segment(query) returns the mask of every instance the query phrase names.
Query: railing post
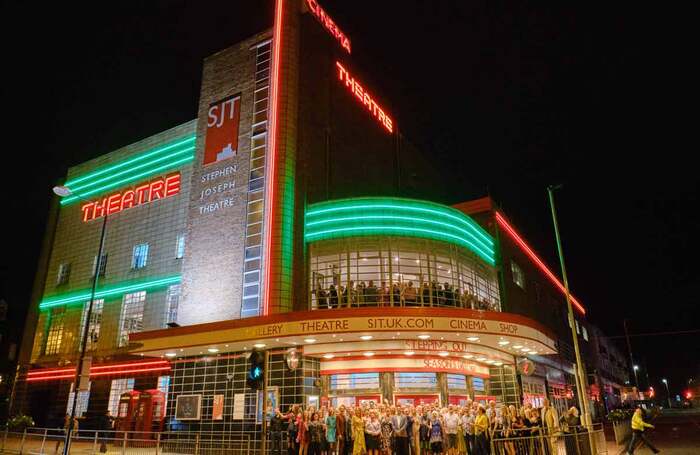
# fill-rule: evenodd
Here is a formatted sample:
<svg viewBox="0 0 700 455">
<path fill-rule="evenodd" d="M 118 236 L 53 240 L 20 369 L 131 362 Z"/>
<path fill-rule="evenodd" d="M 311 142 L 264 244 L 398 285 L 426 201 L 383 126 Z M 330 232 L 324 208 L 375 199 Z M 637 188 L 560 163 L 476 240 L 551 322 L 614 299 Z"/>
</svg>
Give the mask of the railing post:
<svg viewBox="0 0 700 455">
<path fill-rule="evenodd" d="M 547 453 L 547 450 L 545 446 L 546 442 L 544 436 L 544 427 L 540 427 L 540 429 L 538 433 L 540 441 L 540 445 L 542 452 L 543 453 Z"/>
<path fill-rule="evenodd" d="M 42 454 L 44 453 L 44 449 L 47 436 L 48 429 L 45 429 L 44 432 L 42 440 L 42 444 L 41 446 L 40 453 Z"/>
<path fill-rule="evenodd" d="M 93 454 L 96 453 L 97 453 L 98 435 L 100 433 L 97 431 L 95 431 L 95 433 L 93 445 Z"/>
<path fill-rule="evenodd" d="M 128 432 L 126 431 L 124 431 L 124 433 L 122 445 L 122 453 L 123 455 L 126 451 L 126 448 Z"/>
<path fill-rule="evenodd" d="M 196 433 L 195 436 L 195 455 L 198 455 L 199 453 L 199 447 L 200 437 L 199 433 Z"/>
<path fill-rule="evenodd" d="M 0 450 L 3 451 L 4 451 L 5 446 L 8 432 L 8 428 L 6 427 L 4 432 L 3 435 L 2 445 L 0 446 Z"/>
<path fill-rule="evenodd" d="M 22 454 L 27 432 L 26 427 L 23 432 L 23 434 L 20 445 L 19 453 Z"/>
<path fill-rule="evenodd" d="M 156 455 L 159 455 L 160 451 L 160 444 L 161 434 L 159 431 L 156 436 Z"/>
</svg>

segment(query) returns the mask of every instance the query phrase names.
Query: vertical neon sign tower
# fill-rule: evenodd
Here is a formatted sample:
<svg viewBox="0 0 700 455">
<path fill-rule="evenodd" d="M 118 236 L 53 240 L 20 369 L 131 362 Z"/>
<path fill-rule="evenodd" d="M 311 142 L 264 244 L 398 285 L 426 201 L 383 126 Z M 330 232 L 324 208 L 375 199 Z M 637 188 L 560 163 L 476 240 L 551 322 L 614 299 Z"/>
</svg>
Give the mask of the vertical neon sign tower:
<svg viewBox="0 0 700 455">
<path fill-rule="evenodd" d="M 292 310 L 293 294 L 293 269 L 292 264 L 294 239 L 295 199 L 297 105 L 299 34 L 298 29 L 299 3 L 282 0 L 275 0 L 275 14 L 273 34 L 273 55 L 272 68 L 269 140 L 269 163 L 267 167 L 264 233 L 265 237 L 264 249 L 263 314 L 284 312 Z"/>
</svg>

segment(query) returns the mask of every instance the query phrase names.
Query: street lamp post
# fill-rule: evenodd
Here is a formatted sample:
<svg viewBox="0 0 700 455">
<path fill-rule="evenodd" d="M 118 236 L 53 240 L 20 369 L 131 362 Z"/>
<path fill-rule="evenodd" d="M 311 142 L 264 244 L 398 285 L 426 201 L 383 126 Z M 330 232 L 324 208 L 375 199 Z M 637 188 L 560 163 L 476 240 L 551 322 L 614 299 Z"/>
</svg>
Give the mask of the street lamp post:
<svg viewBox="0 0 700 455">
<path fill-rule="evenodd" d="M 576 361 L 576 372 L 578 394 L 580 404 L 582 408 L 583 423 L 587 426 L 592 425 L 586 390 L 586 377 L 584 373 L 583 364 L 581 357 L 572 306 L 566 269 L 556 213 L 554 198 L 554 190 L 559 187 L 548 186 L 548 193 L 553 222 L 556 240 L 565 290 L 565 294 L 567 305 L 569 325 L 571 329 Z"/>
<path fill-rule="evenodd" d="M 662 381 L 665 385 L 667 392 L 667 396 L 669 407 L 670 408 L 672 407 L 671 402 L 670 392 L 669 389 L 667 379 L 663 378 Z"/>
<path fill-rule="evenodd" d="M 80 381 L 83 374 L 83 365 L 87 348 L 91 317 L 92 313 L 99 273 L 101 269 L 107 220 L 107 213 L 105 212 L 101 229 L 97 260 L 94 272 L 91 290 L 91 294 L 86 314 L 85 321 L 80 347 L 80 353 L 76 368 L 76 374 L 74 380 L 74 397 L 69 418 L 69 423 L 65 436 L 63 454 L 68 455 L 70 452 L 70 446 L 72 435 L 79 392 Z M 82 200 L 80 196 L 74 193 L 66 186 L 55 186 L 52 191 L 57 195 L 63 197 L 74 195 Z"/>
</svg>

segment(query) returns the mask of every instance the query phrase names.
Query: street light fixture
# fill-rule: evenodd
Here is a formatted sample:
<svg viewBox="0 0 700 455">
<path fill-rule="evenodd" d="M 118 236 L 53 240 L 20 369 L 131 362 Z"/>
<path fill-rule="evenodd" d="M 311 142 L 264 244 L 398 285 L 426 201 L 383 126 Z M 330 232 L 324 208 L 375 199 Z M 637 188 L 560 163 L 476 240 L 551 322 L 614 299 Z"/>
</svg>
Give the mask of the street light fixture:
<svg viewBox="0 0 700 455">
<path fill-rule="evenodd" d="M 667 379 L 663 378 L 662 381 L 665 385 L 667 390 L 667 394 L 669 407 L 670 409 L 672 407 L 671 402 L 670 393 Z"/>
<path fill-rule="evenodd" d="M 637 372 L 639 368 L 639 366 L 637 365 L 633 365 L 633 370 L 635 377 L 635 383 L 638 391 L 639 391 L 639 387 L 638 380 Z"/>
<path fill-rule="evenodd" d="M 80 388 L 80 381 L 83 374 L 83 370 L 92 314 L 99 274 L 102 267 L 102 262 L 107 219 L 107 213 L 105 212 L 101 229 L 97 260 L 94 272 L 90 299 L 87 310 L 85 320 L 85 324 L 81 341 L 79 358 L 76 368 L 76 374 L 74 380 L 74 393 L 73 402 L 71 408 L 69 424 L 65 436 L 63 455 L 68 455 L 70 452 L 70 446 L 74 425 L 76 409 Z M 79 199 L 84 200 L 80 195 L 75 193 L 66 186 L 58 185 L 53 188 L 54 194 L 61 197 L 65 197 L 73 195 Z M 89 365 L 87 374 L 89 379 Z"/>
</svg>

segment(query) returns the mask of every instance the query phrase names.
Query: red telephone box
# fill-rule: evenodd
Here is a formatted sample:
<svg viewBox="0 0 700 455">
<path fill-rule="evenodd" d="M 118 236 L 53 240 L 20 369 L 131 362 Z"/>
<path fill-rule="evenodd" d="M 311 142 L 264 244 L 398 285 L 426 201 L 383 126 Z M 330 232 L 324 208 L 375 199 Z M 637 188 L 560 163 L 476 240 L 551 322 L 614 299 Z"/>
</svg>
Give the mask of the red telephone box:
<svg viewBox="0 0 700 455">
<path fill-rule="evenodd" d="M 117 417 L 115 428 L 117 432 L 116 438 L 122 438 L 124 432 L 129 432 L 134 431 L 135 417 L 140 394 L 140 392 L 132 390 L 121 394 L 119 402 Z"/>
<path fill-rule="evenodd" d="M 135 426 L 136 436 L 140 439 L 147 439 L 154 438 L 153 432 L 160 432 L 163 428 L 165 413 L 165 394 L 159 390 L 155 389 L 150 389 L 140 393 L 135 415 Z"/>
</svg>

